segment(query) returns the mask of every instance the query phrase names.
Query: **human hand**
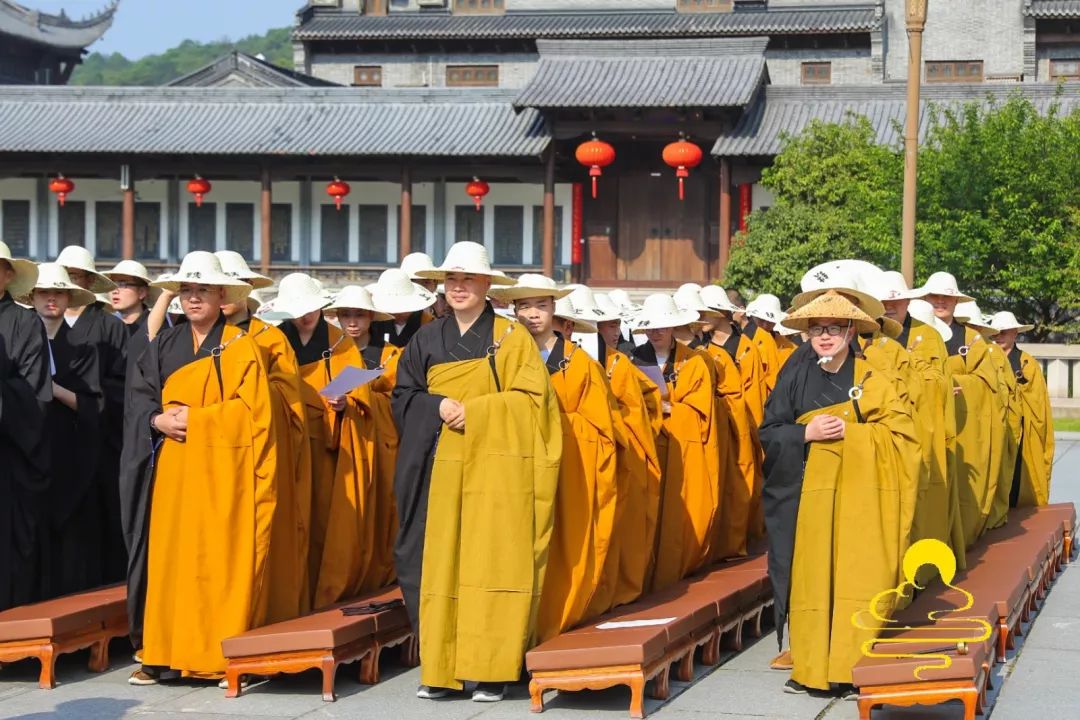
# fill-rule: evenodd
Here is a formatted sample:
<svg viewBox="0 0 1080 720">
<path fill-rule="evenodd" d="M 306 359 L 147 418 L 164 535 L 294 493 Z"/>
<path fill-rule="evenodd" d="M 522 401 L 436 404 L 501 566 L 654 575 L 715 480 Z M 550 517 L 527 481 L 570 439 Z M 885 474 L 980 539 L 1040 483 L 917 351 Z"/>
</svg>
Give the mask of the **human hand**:
<svg viewBox="0 0 1080 720">
<path fill-rule="evenodd" d="M 339 396 L 327 401 L 328 406 L 335 412 L 340 412 L 344 411 L 347 403 L 347 400 L 345 396 Z"/>
<path fill-rule="evenodd" d="M 961 394 L 963 390 L 962 387 L 958 386 L 954 386 L 953 388 L 953 392 L 954 396 L 957 396 Z"/>
<path fill-rule="evenodd" d="M 453 430 L 464 430 L 465 420 L 465 407 L 461 402 L 448 398 L 444 398 L 441 402 L 439 407 L 440 417 L 447 426 Z"/>
<path fill-rule="evenodd" d="M 663 415 L 668 416 L 671 414 L 672 409 L 672 405 L 670 401 L 662 401 L 662 411 Z"/>
<path fill-rule="evenodd" d="M 188 407 L 174 407 L 166 410 L 154 418 L 154 427 L 167 437 L 181 443 L 186 441 L 188 422 Z"/>
<path fill-rule="evenodd" d="M 830 415 L 820 415 L 813 418 L 805 427 L 805 442 L 836 440 L 844 438 L 846 425 L 840 418 Z"/>
</svg>

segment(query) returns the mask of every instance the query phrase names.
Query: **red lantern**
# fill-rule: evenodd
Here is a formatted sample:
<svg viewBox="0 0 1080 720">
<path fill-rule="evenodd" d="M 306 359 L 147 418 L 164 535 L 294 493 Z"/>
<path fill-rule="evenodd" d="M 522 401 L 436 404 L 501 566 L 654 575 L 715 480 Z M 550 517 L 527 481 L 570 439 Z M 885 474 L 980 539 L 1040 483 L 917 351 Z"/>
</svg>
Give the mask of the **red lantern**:
<svg viewBox="0 0 1080 720">
<path fill-rule="evenodd" d="M 702 150 L 695 144 L 688 141 L 683 138 L 668 145 L 664 149 L 662 155 L 664 162 L 668 165 L 676 169 L 676 174 L 679 180 L 679 194 L 680 200 L 684 200 L 684 181 L 689 175 L 689 170 L 698 166 L 702 162 L 703 156 Z"/>
<path fill-rule="evenodd" d="M 334 198 L 336 207 L 340 212 L 344 198 L 350 194 L 351 188 L 348 183 L 336 177 L 327 186 L 327 194 Z"/>
<path fill-rule="evenodd" d="M 478 178 L 474 177 L 474 179 L 466 185 L 466 194 L 473 198 L 478 212 L 481 210 L 482 200 L 489 192 L 490 188 L 489 184 L 483 181 Z"/>
<path fill-rule="evenodd" d="M 48 187 L 50 191 L 57 195 L 58 200 L 60 207 L 64 206 L 68 195 L 73 192 L 75 185 L 72 181 L 68 179 L 60 173 L 57 177 L 51 180 Z"/>
<path fill-rule="evenodd" d="M 579 145 L 575 154 L 576 159 L 581 165 L 590 167 L 590 175 L 592 179 L 592 196 L 594 200 L 597 196 L 597 180 L 602 174 L 602 169 L 612 164 L 616 158 L 615 149 L 609 144 L 599 140 L 594 135 L 593 139 Z"/>
<path fill-rule="evenodd" d="M 186 188 L 188 192 L 194 196 L 197 207 L 202 206 L 204 196 L 210 193 L 212 189 L 211 183 L 200 176 L 196 175 L 192 180 L 188 181 Z"/>
</svg>

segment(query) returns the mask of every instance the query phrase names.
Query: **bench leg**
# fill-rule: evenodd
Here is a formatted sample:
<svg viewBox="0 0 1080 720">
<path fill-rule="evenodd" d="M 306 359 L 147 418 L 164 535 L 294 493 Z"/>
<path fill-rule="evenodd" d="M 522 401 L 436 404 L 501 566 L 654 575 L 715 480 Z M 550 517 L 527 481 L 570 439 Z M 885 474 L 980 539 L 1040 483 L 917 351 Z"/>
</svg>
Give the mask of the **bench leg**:
<svg viewBox="0 0 1080 720">
<path fill-rule="evenodd" d="M 226 674 L 227 687 L 225 697 L 228 699 L 234 699 L 239 697 L 242 693 L 241 674 L 238 669 L 229 664 L 226 668 Z"/>
<path fill-rule="evenodd" d="M 763 633 L 762 628 L 764 611 L 764 607 L 759 607 L 754 617 L 751 633 L 753 638 L 761 638 Z"/>
<path fill-rule="evenodd" d="M 969 691 L 966 691 L 962 694 L 961 699 L 964 705 L 964 720 L 975 720 L 979 710 L 979 691 L 973 688 Z"/>
<path fill-rule="evenodd" d="M 688 652 L 679 660 L 678 664 L 677 677 L 679 681 L 688 683 L 692 682 L 694 673 L 694 657 L 697 646 L 692 646 Z"/>
<path fill-rule="evenodd" d="M 741 652 L 743 648 L 742 629 L 743 631 L 743 621 L 740 621 L 735 624 L 728 636 L 727 649 L 737 652 Z"/>
<path fill-rule="evenodd" d="M 721 636 L 722 632 L 718 627 L 713 633 L 708 641 L 703 648 L 702 655 L 702 663 L 713 668 L 719 661 Z"/>
<path fill-rule="evenodd" d="M 335 687 L 335 678 L 337 666 L 337 661 L 331 654 L 323 657 L 321 664 L 321 669 L 323 682 L 322 695 L 324 702 L 336 702 Z"/>
<path fill-rule="evenodd" d="M 420 662 L 419 655 L 419 648 L 416 635 L 414 633 L 401 647 L 401 661 L 404 666 L 411 668 L 419 666 Z"/>
<path fill-rule="evenodd" d="M 41 645 L 38 657 L 41 664 L 41 668 L 39 678 L 39 687 L 42 689 L 55 689 L 56 684 L 55 679 L 55 667 L 57 646 L 54 642 Z"/>
<path fill-rule="evenodd" d="M 872 710 L 875 704 L 873 697 L 860 694 L 857 700 L 859 720 L 871 720 Z"/>
<path fill-rule="evenodd" d="M 541 713 L 544 711 L 543 696 L 543 688 L 535 679 L 531 679 L 529 684 L 530 700 L 530 713 Z"/>
<path fill-rule="evenodd" d="M 667 700 L 670 695 L 670 666 L 665 666 L 663 670 L 654 678 L 652 690 L 650 694 L 651 697 L 658 700 Z"/>
<path fill-rule="evenodd" d="M 645 696 L 645 681 L 644 672 L 636 674 L 630 678 L 629 684 L 631 692 L 631 700 L 629 710 L 629 716 L 635 720 L 641 720 L 645 718 L 645 710 L 644 706 Z M 664 679 L 665 689 L 667 684 L 667 669 L 662 674 Z"/>
<path fill-rule="evenodd" d="M 364 685 L 373 685 L 378 684 L 380 677 L 379 662 L 381 654 L 381 647 L 377 645 L 360 660 L 360 665 L 359 682 Z"/>
<path fill-rule="evenodd" d="M 1010 640 L 1010 629 L 1007 622 L 1007 618 L 999 618 L 999 626 L 997 648 L 997 662 L 1004 663 L 1006 659 L 1006 655 Z"/>
<path fill-rule="evenodd" d="M 88 668 L 91 672 L 102 673 L 108 670 L 109 666 L 109 638 L 103 638 L 94 644 L 91 648 Z"/>
</svg>

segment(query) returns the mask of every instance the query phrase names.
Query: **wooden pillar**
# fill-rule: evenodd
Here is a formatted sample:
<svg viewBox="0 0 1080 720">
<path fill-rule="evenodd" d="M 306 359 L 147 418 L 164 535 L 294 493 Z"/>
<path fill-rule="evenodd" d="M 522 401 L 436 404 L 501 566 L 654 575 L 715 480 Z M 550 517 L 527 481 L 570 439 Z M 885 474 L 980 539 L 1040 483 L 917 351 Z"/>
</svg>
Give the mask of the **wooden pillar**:
<svg viewBox="0 0 1080 720">
<path fill-rule="evenodd" d="M 543 274 L 548 277 L 554 277 L 555 215 L 555 149 L 553 145 L 548 147 L 544 179 L 542 256 Z"/>
<path fill-rule="evenodd" d="M 261 215 L 260 238 L 260 270 L 262 274 L 269 275 L 272 253 L 271 243 L 272 239 L 272 202 L 273 204 L 271 172 L 268 166 L 263 166 L 261 174 Z"/>
<path fill-rule="evenodd" d="M 399 234 L 399 262 L 412 252 L 411 244 L 412 230 L 412 184 L 410 167 L 403 165 L 401 176 L 401 192 Z"/>
<path fill-rule="evenodd" d="M 134 259 L 135 255 L 135 192 L 134 181 L 131 176 L 130 166 L 124 165 L 121 169 L 122 211 L 122 258 L 127 260 Z"/>
<path fill-rule="evenodd" d="M 729 158 L 720 158 L 720 168 L 719 225 L 720 234 L 719 239 L 719 273 L 720 279 L 724 277 L 730 256 L 732 209 L 731 176 L 731 166 Z"/>
</svg>

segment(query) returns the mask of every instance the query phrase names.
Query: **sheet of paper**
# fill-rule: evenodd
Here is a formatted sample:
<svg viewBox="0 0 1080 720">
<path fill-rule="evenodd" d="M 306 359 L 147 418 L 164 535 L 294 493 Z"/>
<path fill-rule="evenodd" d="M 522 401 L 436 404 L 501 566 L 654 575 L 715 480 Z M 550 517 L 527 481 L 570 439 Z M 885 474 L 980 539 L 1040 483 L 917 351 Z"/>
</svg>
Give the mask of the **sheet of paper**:
<svg viewBox="0 0 1080 720">
<path fill-rule="evenodd" d="M 658 386 L 662 399 L 668 399 L 668 386 L 663 374 L 663 370 L 658 366 L 650 365 L 648 366 L 639 366 L 639 369 L 651 380 Z"/>
<path fill-rule="evenodd" d="M 676 619 L 675 617 L 639 620 L 624 621 L 606 622 L 596 626 L 596 629 L 603 630 L 627 628 L 649 627 L 656 626 L 663 626 L 672 623 Z"/>
<path fill-rule="evenodd" d="M 369 370 L 353 366 L 348 366 L 326 386 L 320 391 L 320 395 L 327 398 L 334 398 L 343 396 L 355 389 L 373 381 L 384 373 L 383 369 Z"/>
<path fill-rule="evenodd" d="M 572 338 L 579 346 L 583 350 L 593 359 L 599 361 L 599 355 L 598 334 L 581 334 L 575 333 Z"/>
</svg>

